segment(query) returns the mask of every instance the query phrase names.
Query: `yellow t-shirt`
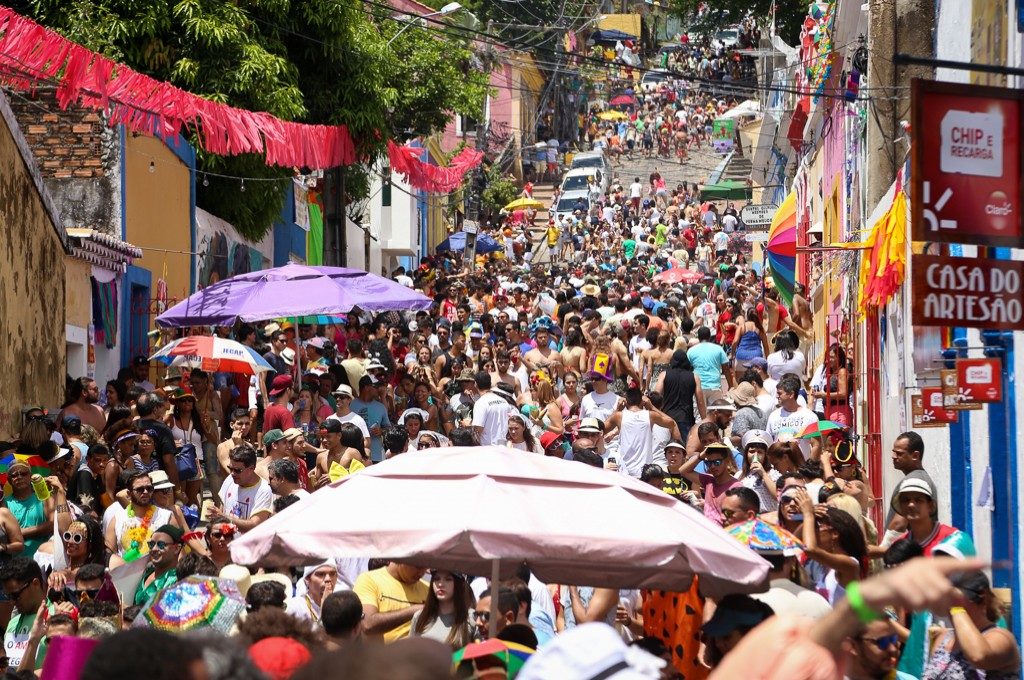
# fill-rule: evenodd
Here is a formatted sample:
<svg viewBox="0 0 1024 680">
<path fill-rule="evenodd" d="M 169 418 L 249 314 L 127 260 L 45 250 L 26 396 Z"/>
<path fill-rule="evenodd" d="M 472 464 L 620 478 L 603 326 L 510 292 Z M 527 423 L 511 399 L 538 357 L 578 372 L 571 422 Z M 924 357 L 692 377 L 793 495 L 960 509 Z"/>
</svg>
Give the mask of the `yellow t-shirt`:
<svg viewBox="0 0 1024 680">
<path fill-rule="evenodd" d="M 421 580 L 413 584 L 402 583 L 388 573 L 387 568 L 382 568 L 363 573 L 357 578 L 353 589 L 363 605 L 376 607 L 379 613 L 390 613 L 417 604 L 423 604 L 427 598 L 429 586 Z M 383 634 L 384 642 L 391 642 L 408 636 L 411 629 L 411 619 Z"/>
</svg>

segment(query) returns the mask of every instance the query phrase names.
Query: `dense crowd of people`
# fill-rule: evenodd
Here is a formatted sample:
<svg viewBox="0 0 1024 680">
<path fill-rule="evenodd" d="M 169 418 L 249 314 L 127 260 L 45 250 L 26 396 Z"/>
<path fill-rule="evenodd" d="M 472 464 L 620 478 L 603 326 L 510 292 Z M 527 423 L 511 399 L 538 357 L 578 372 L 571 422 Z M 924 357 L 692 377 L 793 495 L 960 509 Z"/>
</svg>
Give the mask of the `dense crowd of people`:
<svg viewBox="0 0 1024 680">
<path fill-rule="evenodd" d="M 810 354 L 815 324 L 801 287 L 787 306 L 741 240 L 736 206 L 700 200 L 696 184 L 669 186 L 657 171 L 647 178 L 616 178 L 571 216 L 552 218 L 544 238 L 551 259 L 540 265 L 510 244 L 528 233 L 493 229 L 504 250 L 470 264 L 458 254 L 428 258 L 393 279 L 432 298 L 430 310 L 373 314 L 355 311 L 326 324 L 276 322 L 187 330 L 233 338 L 260 353 L 273 369 L 255 376 L 164 368 L 139 355 L 103 391 L 89 377 L 73 380 L 60 413 L 29 407 L 18 440 L 3 443 L 8 491 L 0 516 L 0 578 L 7 677 L 27 677 L 51 664 L 72 664 L 82 679 L 134 677 L 141 663 L 153 678 L 377 678 L 514 677 L 511 666 L 493 654 L 453 664 L 452 653 L 491 636 L 532 652 L 520 678 L 1018 678 L 1021 654 L 968 534 L 937 519 L 944 500 L 924 468 L 925 446 L 917 432 L 904 432 L 892 443 L 892 466 L 905 475 L 880 515 L 854 431 L 852 361 L 842 337 L 817 360 Z M 233 563 L 230 544 L 272 516 L 368 466 L 433 448 L 496 446 L 575 461 L 648 482 L 728 530 L 765 523 L 800 549 L 761 551 L 771 570 L 765 593 L 707 598 L 698 580 L 681 592 L 595 588 L 585 583 L 541 583 L 526 564 L 501 583 L 394 560 L 325 560 L 302 570 L 266 570 Z M 678 149 L 707 139 L 706 119 L 726 104 L 668 82 L 640 99 L 630 122 L 594 120 L 587 137 L 610 155 L 653 152 L 664 127 Z M 236 583 L 245 610 L 222 631 L 178 636 L 143 625 L 160 594 L 191 577 L 218 577 Z M 685 68 L 705 69 L 697 51 L 680 51 Z M 126 593 L 123 574 L 144 563 Z M 811 436 L 824 420 L 836 426 Z"/>
</svg>

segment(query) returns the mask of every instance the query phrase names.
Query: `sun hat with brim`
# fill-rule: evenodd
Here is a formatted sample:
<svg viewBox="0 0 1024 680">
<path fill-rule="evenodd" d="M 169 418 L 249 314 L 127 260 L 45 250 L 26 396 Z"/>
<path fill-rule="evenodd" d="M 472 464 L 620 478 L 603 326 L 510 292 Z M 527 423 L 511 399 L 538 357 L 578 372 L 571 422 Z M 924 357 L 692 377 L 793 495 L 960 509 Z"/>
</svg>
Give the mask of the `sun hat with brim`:
<svg viewBox="0 0 1024 680">
<path fill-rule="evenodd" d="M 295 351 L 290 348 L 285 348 L 280 355 L 282 359 L 287 366 L 293 366 L 295 359 Z"/>
<path fill-rule="evenodd" d="M 672 440 L 667 442 L 664 447 L 666 450 L 670 448 L 674 448 L 679 449 L 685 451 L 686 448 L 684 443 L 678 440 Z"/>
<path fill-rule="evenodd" d="M 918 493 L 926 496 L 931 499 L 935 499 L 930 485 L 925 480 L 915 477 L 908 477 L 903 480 L 898 487 L 896 497 L 893 503 L 893 508 L 897 513 L 902 514 L 902 504 L 900 501 L 900 496 L 905 493 Z"/>
<path fill-rule="evenodd" d="M 461 373 L 457 376 L 456 382 L 475 382 L 475 374 L 472 369 L 463 369 Z"/>
<path fill-rule="evenodd" d="M 581 420 L 577 431 L 582 432 L 601 433 L 603 429 L 600 422 L 597 418 L 585 418 Z"/>
<path fill-rule="evenodd" d="M 707 410 L 712 411 L 716 410 L 725 411 L 735 411 L 736 409 L 735 405 L 730 402 L 726 402 L 722 403 L 712 404 L 707 406 Z"/>
<path fill-rule="evenodd" d="M 757 403 L 756 396 L 756 390 L 749 382 L 740 382 L 737 386 L 728 391 L 728 397 L 738 406 L 752 406 Z"/>
<path fill-rule="evenodd" d="M 341 384 L 334 390 L 333 394 L 336 396 L 343 396 L 354 397 L 352 389 L 349 385 L 345 384 Z"/>
<path fill-rule="evenodd" d="M 595 284 L 586 284 L 581 287 L 580 291 L 584 296 L 597 297 L 600 295 L 600 288 Z"/>
<path fill-rule="evenodd" d="M 283 439 L 288 440 L 293 439 L 303 434 L 302 430 L 296 427 L 292 427 L 287 429 L 282 432 Z"/>
<path fill-rule="evenodd" d="M 154 490 L 173 489 L 175 485 L 170 481 L 166 472 L 162 470 L 157 470 L 149 473 L 149 476 L 153 485 Z"/>
</svg>

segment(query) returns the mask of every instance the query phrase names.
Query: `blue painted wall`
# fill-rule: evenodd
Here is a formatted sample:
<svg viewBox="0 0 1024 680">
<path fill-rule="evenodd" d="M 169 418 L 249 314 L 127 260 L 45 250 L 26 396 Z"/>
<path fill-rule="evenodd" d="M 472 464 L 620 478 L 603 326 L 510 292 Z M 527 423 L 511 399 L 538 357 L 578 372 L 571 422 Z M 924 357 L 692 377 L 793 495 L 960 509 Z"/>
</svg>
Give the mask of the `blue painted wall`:
<svg viewBox="0 0 1024 680">
<path fill-rule="evenodd" d="M 295 223 L 294 196 L 294 184 L 289 181 L 279 216 L 273 226 L 273 241 L 274 245 L 273 260 L 273 266 L 277 267 L 288 263 L 292 255 L 304 262 L 306 258 L 307 232 Z"/>
</svg>

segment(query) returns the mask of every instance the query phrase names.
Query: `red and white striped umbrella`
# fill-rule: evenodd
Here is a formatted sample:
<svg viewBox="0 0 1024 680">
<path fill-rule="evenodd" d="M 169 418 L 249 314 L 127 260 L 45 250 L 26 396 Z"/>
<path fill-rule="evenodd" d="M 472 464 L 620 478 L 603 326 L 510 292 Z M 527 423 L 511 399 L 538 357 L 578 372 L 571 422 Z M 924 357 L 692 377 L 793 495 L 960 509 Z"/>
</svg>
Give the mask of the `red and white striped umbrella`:
<svg viewBox="0 0 1024 680">
<path fill-rule="evenodd" d="M 254 350 L 242 344 L 232 340 L 214 336 L 189 336 L 167 344 L 150 358 L 166 365 L 184 368 L 199 369 L 209 372 L 230 372 L 246 374 L 262 373 L 273 370 L 270 364 Z"/>
</svg>

